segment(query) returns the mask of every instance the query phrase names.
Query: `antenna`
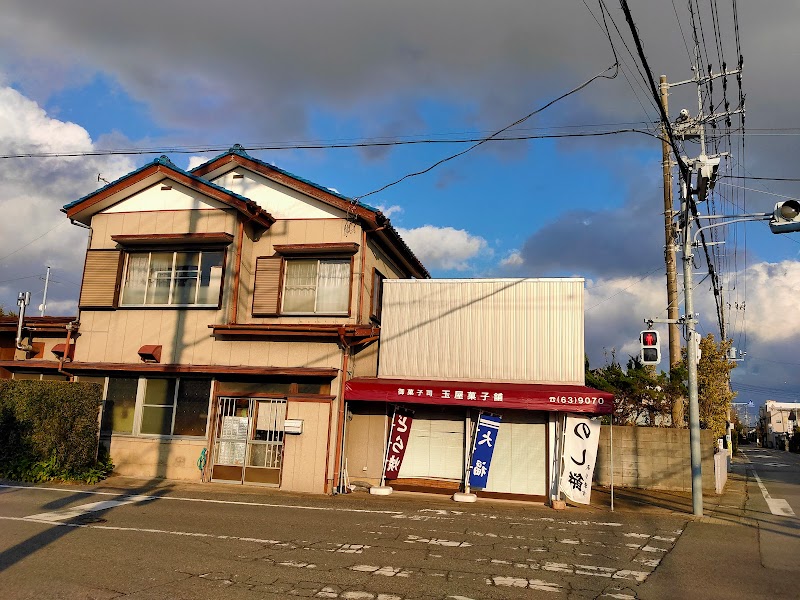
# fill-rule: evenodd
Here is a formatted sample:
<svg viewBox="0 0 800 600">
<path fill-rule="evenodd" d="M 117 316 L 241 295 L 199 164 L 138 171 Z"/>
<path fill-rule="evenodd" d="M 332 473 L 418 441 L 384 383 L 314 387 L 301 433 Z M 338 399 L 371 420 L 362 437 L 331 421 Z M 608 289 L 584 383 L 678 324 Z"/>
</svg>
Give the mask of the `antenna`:
<svg viewBox="0 0 800 600">
<path fill-rule="evenodd" d="M 45 315 L 47 299 L 47 295 L 50 276 L 51 267 L 47 266 L 44 289 L 42 304 L 39 306 L 40 312 L 40 316 L 44 317 Z"/>
</svg>

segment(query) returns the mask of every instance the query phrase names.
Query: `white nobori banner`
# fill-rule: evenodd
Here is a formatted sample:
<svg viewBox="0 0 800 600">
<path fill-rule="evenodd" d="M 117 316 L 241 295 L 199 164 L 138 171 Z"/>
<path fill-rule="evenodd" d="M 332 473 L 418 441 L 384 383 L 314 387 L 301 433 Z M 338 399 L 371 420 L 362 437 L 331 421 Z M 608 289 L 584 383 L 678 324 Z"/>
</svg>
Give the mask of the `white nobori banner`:
<svg viewBox="0 0 800 600">
<path fill-rule="evenodd" d="M 583 416 L 569 414 L 565 418 L 565 428 L 563 456 L 563 467 L 561 479 L 561 488 L 566 498 L 573 502 L 583 504 L 589 504 L 593 473 L 596 460 L 600 430 L 600 421 Z"/>
</svg>

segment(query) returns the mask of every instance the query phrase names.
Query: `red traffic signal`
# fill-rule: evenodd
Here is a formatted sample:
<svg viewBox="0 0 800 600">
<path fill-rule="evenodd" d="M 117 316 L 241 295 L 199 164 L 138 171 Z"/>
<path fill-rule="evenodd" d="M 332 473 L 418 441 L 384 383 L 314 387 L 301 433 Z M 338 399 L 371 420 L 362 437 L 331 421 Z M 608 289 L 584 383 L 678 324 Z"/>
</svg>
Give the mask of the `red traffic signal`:
<svg viewBox="0 0 800 600">
<path fill-rule="evenodd" d="M 658 331 L 652 330 L 645 330 L 640 333 L 640 360 L 643 365 L 655 365 L 661 362 L 660 342 Z"/>
</svg>

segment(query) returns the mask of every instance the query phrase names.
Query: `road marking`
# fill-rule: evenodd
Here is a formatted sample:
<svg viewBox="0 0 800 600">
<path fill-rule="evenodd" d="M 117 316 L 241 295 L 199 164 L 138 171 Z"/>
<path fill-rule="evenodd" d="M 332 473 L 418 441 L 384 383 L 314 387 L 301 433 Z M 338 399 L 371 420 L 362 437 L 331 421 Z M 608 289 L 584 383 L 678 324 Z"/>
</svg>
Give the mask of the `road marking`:
<svg viewBox="0 0 800 600">
<path fill-rule="evenodd" d="M 795 515 L 794 511 L 785 499 L 775 499 L 771 497 L 757 473 L 753 469 L 753 475 L 772 514 L 778 516 L 789 516 L 794 517 Z"/>
<path fill-rule="evenodd" d="M 320 511 L 363 513 L 397 515 L 403 515 L 403 511 L 359 509 L 336 507 L 325 507 L 266 503 L 195 498 L 172 496 L 137 496 L 137 498 L 218 504 L 276 508 Z M 63 488 L 12 485 L 0 484 L 0 488 L 12 489 L 52 491 L 76 494 L 96 495 L 116 497 L 131 497 L 124 493 L 94 491 Z"/>
<path fill-rule="evenodd" d="M 45 521 L 49 522 L 66 520 L 79 517 L 92 512 L 107 510 L 122 505 L 140 503 L 150 501 L 155 497 L 147 496 L 129 496 L 122 500 L 108 500 L 84 504 L 55 511 L 36 514 L 25 518 L 37 521 Z"/>
</svg>

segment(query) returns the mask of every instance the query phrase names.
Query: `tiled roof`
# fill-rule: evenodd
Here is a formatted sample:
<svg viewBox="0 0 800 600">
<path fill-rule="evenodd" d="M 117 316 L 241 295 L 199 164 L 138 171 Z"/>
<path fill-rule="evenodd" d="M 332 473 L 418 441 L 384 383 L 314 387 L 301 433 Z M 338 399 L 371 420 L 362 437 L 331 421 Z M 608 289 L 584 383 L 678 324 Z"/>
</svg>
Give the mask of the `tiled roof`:
<svg viewBox="0 0 800 600">
<path fill-rule="evenodd" d="M 173 163 L 169 159 L 166 155 L 162 155 L 139 168 L 122 176 L 118 179 L 109 183 L 102 187 L 78 199 L 63 206 L 62 211 L 64 212 L 93 196 L 117 185 L 121 182 L 155 165 L 162 165 L 167 167 L 198 182 L 218 190 L 245 203 L 251 202 L 250 199 L 230 191 L 223 187 L 197 176 L 178 167 Z"/>
<path fill-rule="evenodd" d="M 228 151 L 217 156 L 191 170 L 193 172 L 201 169 L 205 166 L 229 155 L 234 154 L 242 157 L 292 178 L 300 182 L 304 183 L 348 202 L 353 202 L 353 198 L 348 197 L 330 188 L 321 185 L 290 172 L 280 168 L 273 164 L 261 160 L 247 153 L 244 147 L 239 144 L 235 144 Z M 371 211 L 377 213 L 379 209 L 363 203 L 359 201 L 355 203 L 360 207 Z"/>
</svg>

